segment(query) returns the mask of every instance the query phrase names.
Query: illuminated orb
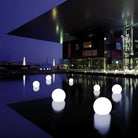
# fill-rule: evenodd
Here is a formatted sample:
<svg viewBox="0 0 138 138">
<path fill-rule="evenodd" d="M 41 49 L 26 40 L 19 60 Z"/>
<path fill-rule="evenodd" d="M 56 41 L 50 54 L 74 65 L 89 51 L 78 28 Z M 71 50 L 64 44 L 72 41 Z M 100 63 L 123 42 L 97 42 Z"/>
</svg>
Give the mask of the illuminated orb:
<svg viewBox="0 0 138 138">
<path fill-rule="evenodd" d="M 46 78 L 47 82 L 48 81 L 52 79 L 51 75 L 47 75 Z"/>
<path fill-rule="evenodd" d="M 52 97 L 53 101 L 57 102 L 61 102 L 65 100 L 66 96 L 65 92 L 63 92 L 65 91 L 59 88 L 55 89 L 52 93 Z"/>
<path fill-rule="evenodd" d="M 109 99 L 108 99 L 105 97 L 99 97 L 101 98 L 97 98 L 94 103 L 93 106 L 94 111 L 98 114 L 101 115 L 105 115 L 109 114 L 112 108 L 112 104 Z"/>
<path fill-rule="evenodd" d="M 122 88 L 119 84 L 115 84 L 114 86 L 113 84 L 112 91 L 114 94 L 120 94 L 122 92 Z"/>
<path fill-rule="evenodd" d="M 73 78 L 70 78 L 69 81 L 71 83 L 73 83 Z"/>
<path fill-rule="evenodd" d="M 52 101 L 52 109 L 57 112 L 58 112 L 62 111 L 65 107 L 65 101 L 59 102 Z"/>
<path fill-rule="evenodd" d="M 73 86 L 73 78 L 70 78 L 69 81 L 69 85 L 72 86 Z"/>
<path fill-rule="evenodd" d="M 95 84 L 93 88 L 95 92 L 96 91 L 100 91 L 100 85 L 99 84 Z"/>
<path fill-rule="evenodd" d="M 34 81 L 33 83 L 33 87 L 39 87 L 40 85 L 39 81 Z"/>
</svg>

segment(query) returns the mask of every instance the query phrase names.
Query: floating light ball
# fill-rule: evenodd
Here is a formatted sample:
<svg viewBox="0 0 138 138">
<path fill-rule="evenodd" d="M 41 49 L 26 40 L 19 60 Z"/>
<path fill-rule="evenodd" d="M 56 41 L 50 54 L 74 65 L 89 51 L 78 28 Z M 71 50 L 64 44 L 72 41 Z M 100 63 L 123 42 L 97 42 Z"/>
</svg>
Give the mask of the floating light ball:
<svg viewBox="0 0 138 138">
<path fill-rule="evenodd" d="M 72 86 L 73 86 L 73 78 L 70 78 L 69 81 L 69 85 Z"/>
<path fill-rule="evenodd" d="M 40 85 L 39 81 L 34 81 L 33 83 L 33 87 L 39 87 Z"/>
<path fill-rule="evenodd" d="M 65 100 L 66 96 L 65 92 L 63 92 L 65 91 L 59 88 L 55 89 L 52 93 L 52 97 L 53 101 L 57 102 L 61 102 Z"/>
<path fill-rule="evenodd" d="M 110 100 L 108 98 L 104 97 L 99 97 L 101 98 L 97 98 L 94 103 L 93 106 L 94 111 L 98 114 L 101 115 L 106 115 L 110 113 L 112 108 L 112 104 Z"/>
<path fill-rule="evenodd" d="M 62 111 L 65 107 L 65 101 L 59 102 L 52 101 L 52 109 L 57 112 L 58 112 Z"/>
<path fill-rule="evenodd" d="M 121 85 L 117 84 L 115 84 L 114 86 L 113 84 L 112 91 L 114 94 L 120 94 L 122 92 L 122 88 Z"/>
<path fill-rule="evenodd" d="M 50 81 L 52 79 L 51 75 L 47 75 L 46 78 L 47 81 Z"/>
<path fill-rule="evenodd" d="M 100 85 L 99 84 L 95 84 L 93 88 L 95 92 L 96 91 L 100 91 Z"/>
</svg>

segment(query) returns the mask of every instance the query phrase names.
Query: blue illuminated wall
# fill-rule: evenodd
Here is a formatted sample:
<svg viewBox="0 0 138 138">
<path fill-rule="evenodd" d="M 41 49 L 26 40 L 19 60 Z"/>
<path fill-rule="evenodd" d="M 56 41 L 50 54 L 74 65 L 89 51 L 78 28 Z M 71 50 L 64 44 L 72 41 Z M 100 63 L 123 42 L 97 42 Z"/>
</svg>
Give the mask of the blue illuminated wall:
<svg viewBox="0 0 138 138">
<path fill-rule="evenodd" d="M 31 63 L 44 63 L 48 60 L 49 63 L 51 63 L 53 58 L 57 59 L 56 60 L 57 65 L 58 63 L 60 58 L 62 58 L 62 48 L 61 44 L 53 42 L 44 41 L 27 38 L 20 37 L 7 35 L 8 33 L 22 25 L 30 21 L 46 12 L 60 4 L 64 2 L 65 0 L 37 0 L 1 0 L 0 3 L 0 61 L 6 60 L 15 61 L 22 61 L 22 60 L 25 55 L 26 59 L 26 62 Z"/>
</svg>

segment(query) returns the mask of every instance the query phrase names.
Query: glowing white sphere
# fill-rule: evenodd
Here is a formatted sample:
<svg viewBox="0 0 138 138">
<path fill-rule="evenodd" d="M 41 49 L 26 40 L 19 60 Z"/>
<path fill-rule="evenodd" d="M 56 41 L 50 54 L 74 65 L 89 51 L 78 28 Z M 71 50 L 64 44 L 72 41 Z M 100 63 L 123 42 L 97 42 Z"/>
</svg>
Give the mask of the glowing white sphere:
<svg viewBox="0 0 138 138">
<path fill-rule="evenodd" d="M 70 78 L 69 81 L 69 86 L 73 86 L 73 78 Z"/>
<path fill-rule="evenodd" d="M 57 112 L 62 111 L 65 107 L 65 101 L 59 102 L 52 101 L 52 109 Z"/>
<path fill-rule="evenodd" d="M 34 81 L 33 83 L 33 87 L 39 87 L 40 85 L 39 81 Z"/>
<path fill-rule="evenodd" d="M 52 97 L 53 101 L 57 102 L 61 102 L 65 100 L 66 96 L 65 92 L 63 92 L 65 91 L 59 88 L 55 89 L 52 93 Z"/>
<path fill-rule="evenodd" d="M 73 83 L 73 78 L 70 78 L 69 81 L 71 83 Z"/>
<path fill-rule="evenodd" d="M 52 79 L 51 75 L 47 75 L 46 78 L 47 81 L 50 81 Z"/>
<path fill-rule="evenodd" d="M 101 98 L 97 98 L 94 103 L 93 106 L 94 111 L 98 114 L 101 115 L 105 115 L 109 114 L 112 108 L 112 104 L 110 100 L 108 98 L 104 97 L 99 97 Z"/>
<path fill-rule="evenodd" d="M 114 94 L 120 94 L 122 92 L 122 88 L 121 85 L 117 84 L 115 84 L 114 86 L 113 84 L 112 91 Z"/>
<path fill-rule="evenodd" d="M 100 85 L 99 84 L 95 84 L 93 88 L 95 92 L 96 91 L 100 91 Z"/>
</svg>

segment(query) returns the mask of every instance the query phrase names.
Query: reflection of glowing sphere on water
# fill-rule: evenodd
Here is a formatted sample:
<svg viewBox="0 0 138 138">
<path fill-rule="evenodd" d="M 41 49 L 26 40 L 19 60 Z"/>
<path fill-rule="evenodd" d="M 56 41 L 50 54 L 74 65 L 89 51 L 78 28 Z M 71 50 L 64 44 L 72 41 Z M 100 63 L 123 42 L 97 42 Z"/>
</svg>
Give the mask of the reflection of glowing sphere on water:
<svg viewBox="0 0 138 138">
<path fill-rule="evenodd" d="M 113 84 L 112 91 L 114 94 L 120 94 L 122 92 L 122 88 L 119 84 L 115 84 L 114 86 Z"/>
<path fill-rule="evenodd" d="M 50 81 L 52 79 L 51 75 L 47 75 L 46 78 L 47 81 Z"/>
<path fill-rule="evenodd" d="M 63 90 L 59 88 L 55 89 L 52 93 L 52 97 L 53 101 L 57 102 L 61 102 L 65 100 L 66 95 L 64 91 L 65 90 Z"/>
<path fill-rule="evenodd" d="M 104 115 L 109 114 L 112 108 L 112 104 L 111 104 L 110 100 L 104 97 L 99 97 L 101 98 L 98 98 L 94 101 L 93 108 L 96 113 L 100 115 Z"/>
<path fill-rule="evenodd" d="M 100 85 L 99 84 L 95 84 L 93 88 L 95 92 L 96 91 L 100 91 Z"/>
<path fill-rule="evenodd" d="M 38 92 L 40 89 L 40 87 L 33 87 L 33 91 L 36 92 Z"/>
<path fill-rule="evenodd" d="M 65 107 L 65 101 L 59 102 L 52 101 L 52 109 L 57 112 L 62 111 Z"/>
<path fill-rule="evenodd" d="M 122 94 L 116 94 L 112 93 L 112 100 L 115 102 L 120 102 L 122 98 Z"/>
<path fill-rule="evenodd" d="M 94 125 L 95 129 L 99 131 L 99 133 L 103 135 L 107 134 L 110 128 L 111 120 L 111 115 L 110 114 L 104 115 L 99 115 L 95 113 L 94 116 Z"/>
<path fill-rule="evenodd" d="M 33 87 L 39 87 L 40 85 L 39 81 L 34 81 L 33 83 Z"/>
<path fill-rule="evenodd" d="M 52 81 L 50 80 L 46 80 L 46 84 L 49 85 L 51 85 Z"/>
<path fill-rule="evenodd" d="M 98 97 L 100 95 L 100 91 L 93 91 L 94 96 Z"/>
</svg>

